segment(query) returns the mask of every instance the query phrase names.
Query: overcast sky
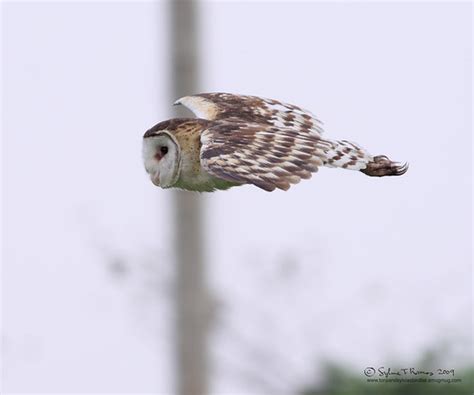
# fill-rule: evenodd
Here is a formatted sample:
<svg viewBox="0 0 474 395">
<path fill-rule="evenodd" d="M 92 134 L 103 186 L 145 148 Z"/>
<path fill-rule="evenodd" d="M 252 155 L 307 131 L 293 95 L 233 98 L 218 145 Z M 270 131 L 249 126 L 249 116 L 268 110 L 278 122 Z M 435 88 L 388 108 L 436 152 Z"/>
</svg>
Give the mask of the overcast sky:
<svg viewBox="0 0 474 395">
<path fill-rule="evenodd" d="M 453 368 L 467 358 L 471 349 L 472 97 L 472 12 L 470 3 L 232 3 L 206 2 L 201 4 L 201 90 L 253 94 L 283 100 L 312 110 L 324 123 L 326 136 L 356 141 L 374 154 L 385 154 L 396 160 L 411 162 L 409 171 L 404 177 L 375 179 L 356 172 L 326 169 L 286 192 L 267 193 L 249 186 L 202 196 L 206 206 L 206 230 L 209 281 L 219 306 L 211 351 L 214 359 L 213 386 L 215 393 L 256 393 L 271 388 L 288 391 L 311 379 L 324 359 L 345 362 L 359 373 L 367 366 L 414 362 L 426 348 L 450 346 L 442 363 Z M 172 387 L 170 315 L 171 241 L 171 192 L 155 188 L 146 176 L 141 160 L 141 137 L 148 127 L 171 116 L 167 7 L 162 3 L 52 3 L 3 3 L 2 34 L 3 98 L 3 262 L 2 293 L 4 392 L 170 392 Z M 113 262 L 116 272 L 113 276 L 105 263 Z M 121 277 L 116 270 L 125 266 L 130 269 Z"/>
</svg>

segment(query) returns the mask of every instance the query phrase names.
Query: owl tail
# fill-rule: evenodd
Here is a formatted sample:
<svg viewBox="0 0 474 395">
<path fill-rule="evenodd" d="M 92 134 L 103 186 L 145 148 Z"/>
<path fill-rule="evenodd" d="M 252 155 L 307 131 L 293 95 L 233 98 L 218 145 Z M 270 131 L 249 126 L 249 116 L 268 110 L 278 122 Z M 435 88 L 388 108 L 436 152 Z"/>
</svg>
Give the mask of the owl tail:
<svg viewBox="0 0 474 395">
<path fill-rule="evenodd" d="M 375 156 L 370 155 L 365 149 L 354 143 L 346 140 L 326 140 L 329 144 L 330 148 L 325 150 L 325 158 L 324 165 L 330 167 L 334 167 L 360 171 L 369 176 L 399 176 L 405 174 L 408 169 L 408 163 L 403 164 L 392 161 L 387 157 L 383 155 Z"/>
</svg>

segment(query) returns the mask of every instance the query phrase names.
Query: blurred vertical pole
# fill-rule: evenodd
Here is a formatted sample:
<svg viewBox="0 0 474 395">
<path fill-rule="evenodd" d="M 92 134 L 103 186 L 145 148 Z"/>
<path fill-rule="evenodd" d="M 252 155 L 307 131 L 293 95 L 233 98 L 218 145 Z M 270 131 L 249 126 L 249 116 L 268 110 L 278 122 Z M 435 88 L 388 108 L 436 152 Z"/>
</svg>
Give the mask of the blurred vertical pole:
<svg viewBox="0 0 474 395">
<path fill-rule="evenodd" d="M 176 360 L 175 371 L 176 387 L 178 395 L 204 395 L 208 392 L 207 369 L 208 295 L 205 278 L 203 223 L 203 202 L 198 194 L 189 192 L 177 191 L 172 196 L 173 202 L 175 229 L 174 238 L 175 270 L 175 356 Z M 171 25 L 172 81 L 172 91 L 173 101 L 180 97 L 197 92 L 199 75 L 198 64 L 199 45 L 197 19 L 197 5 L 195 0 L 170 0 Z"/>
</svg>

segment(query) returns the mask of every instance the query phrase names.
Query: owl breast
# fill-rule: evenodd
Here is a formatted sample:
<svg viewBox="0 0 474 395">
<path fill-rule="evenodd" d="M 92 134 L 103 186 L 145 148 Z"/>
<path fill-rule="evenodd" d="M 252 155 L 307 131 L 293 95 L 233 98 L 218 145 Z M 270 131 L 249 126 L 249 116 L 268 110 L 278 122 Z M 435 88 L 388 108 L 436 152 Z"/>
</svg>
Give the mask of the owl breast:
<svg viewBox="0 0 474 395">
<path fill-rule="evenodd" d="M 208 173 L 202 168 L 200 158 L 201 142 L 200 140 L 202 128 L 195 127 L 185 125 L 176 131 L 175 136 L 178 141 L 181 148 L 181 168 L 180 175 L 174 187 L 186 190 L 201 192 L 209 192 L 217 190 L 226 190 L 233 186 L 242 185 L 214 177 Z"/>
<path fill-rule="evenodd" d="M 225 190 L 241 184 L 234 183 L 214 177 L 205 171 L 200 164 L 199 156 L 191 155 L 183 149 L 183 152 L 181 166 L 181 172 L 177 182 L 174 186 L 181 189 L 200 192 L 211 192 L 217 190 Z"/>
</svg>

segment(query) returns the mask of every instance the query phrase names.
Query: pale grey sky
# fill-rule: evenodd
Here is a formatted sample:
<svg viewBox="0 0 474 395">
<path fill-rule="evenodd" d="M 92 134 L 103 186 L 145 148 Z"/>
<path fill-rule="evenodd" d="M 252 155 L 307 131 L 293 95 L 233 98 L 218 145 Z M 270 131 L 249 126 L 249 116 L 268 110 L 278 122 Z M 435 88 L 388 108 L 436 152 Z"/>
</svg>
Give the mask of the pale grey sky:
<svg viewBox="0 0 474 395">
<path fill-rule="evenodd" d="M 312 110 L 324 123 L 327 136 L 354 140 L 375 154 L 386 154 L 411 166 L 405 177 L 374 179 L 357 173 L 325 169 L 287 192 L 266 193 L 249 186 L 203 196 L 207 206 L 207 232 L 210 282 L 220 305 L 213 345 L 215 393 L 265 392 L 264 381 L 285 392 L 311 378 L 322 358 L 345 362 L 357 371 L 393 361 L 412 362 L 427 348 L 451 343 L 445 363 L 454 366 L 470 356 L 472 307 L 471 292 L 472 113 L 471 4 L 436 3 L 236 3 L 203 2 L 202 7 L 202 90 L 252 94 L 284 100 Z M 3 5 L 3 266 L 2 291 L 3 341 L 3 384 L 5 392 L 171 392 L 169 316 L 170 242 L 170 192 L 155 188 L 146 177 L 141 160 L 141 135 L 152 125 L 171 116 L 166 8 L 165 3 L 7 3 Z M 130 261 L 134 269 L 124 281 L 114 281 L 104 268 L 104 251 Z M 150 271 L 151 256 L 156 257 L 156 269 Z M 153 294 L 150 283 L 160 291 Z"/>
</svg>

